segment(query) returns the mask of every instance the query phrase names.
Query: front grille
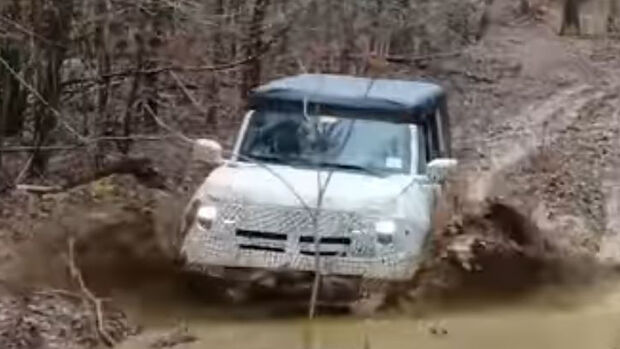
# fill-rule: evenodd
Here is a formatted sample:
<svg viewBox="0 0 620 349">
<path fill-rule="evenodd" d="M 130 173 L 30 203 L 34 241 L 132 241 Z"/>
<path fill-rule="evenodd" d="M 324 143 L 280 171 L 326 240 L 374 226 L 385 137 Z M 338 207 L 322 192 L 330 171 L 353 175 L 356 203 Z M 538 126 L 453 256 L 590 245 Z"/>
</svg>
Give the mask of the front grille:
<svg viewBox="0 0 620 349">
<path fill-rule="evenodd" d="M 351 244 L 351 238 L 347 237 L 319 237 L 318 251 L 320 256 L 335 256 L 346 257 L 349 249 L 349 245 Z M 315 256 L 316 247 L 315 241 L 315 237 L 311 235 L 306 235 L 299 237 L 299 243 L 300 253 L 303 255 Z"/>
<path fill-rule="evenodd" d="M 318 240 L 320 244 L 333 244 L 350 245 L 352 240 L 348 237 L 322 237 Z M 302 236 L 298 239 L 300 243 L 314 243 L 315 239 L 314 236 Z"/>
<path fill-rule="evenodd" d="M 278 233 L 260 232 L 256 231 L 244 230 L 239 229 L 236 233 L 237 236 L 244 237 L 251 239 L 264 239 L 282 241 L 287 241 L 287 234 Z"/>
<path fill-rule="evenodd" d="M 249 230 L 238 229 L 236 232 L 238 247 L 244 250 L 275 252 L 279 252 L 281 253 L 285 252 L 286 248 L 287 234 L 278 233 L 264 232 Z"/>
<path fill-rule="evenodd" d="M 346 257 L 347 253 L 346 252 L 326 251 L 320 251 L 319 254 L 321 256 L 335 256 Z M 314 251 L 302 250 L 300 250 L 300 254 L 308 256 L 314 256 L 316 255 Z"/>
<path fill-rule="evenodd" d="M 261 251 L 276 252 L 285 252 L 284 248 L 265 246 L 249 244 L 241 244 L 238 246 L 240 249 L 249 250 Z"/>
<path fill-rule="evenodd" d="M 235 237 L 235 243 L 238 248 L 244 250 L 274 252 L 278 253 L 293 252 L 308 256 L 315 256 L 315 227 L 319 236 L 319 256 L 336 256 L 359 255 L 359 251 L 367 249 L 368 233 L 370 224 L 358 215 L 350 212 L 320 211 L 316 227 L 308 211 L 302 208 L 290 208 L 286 207 L 249 205 L 226 203 L 220 207 L 220 222 L 235 222 L 225 229 L 233 228 L 232 233 Z M 355 237 L 346 235 L 356 232 Z"/>
</svg>

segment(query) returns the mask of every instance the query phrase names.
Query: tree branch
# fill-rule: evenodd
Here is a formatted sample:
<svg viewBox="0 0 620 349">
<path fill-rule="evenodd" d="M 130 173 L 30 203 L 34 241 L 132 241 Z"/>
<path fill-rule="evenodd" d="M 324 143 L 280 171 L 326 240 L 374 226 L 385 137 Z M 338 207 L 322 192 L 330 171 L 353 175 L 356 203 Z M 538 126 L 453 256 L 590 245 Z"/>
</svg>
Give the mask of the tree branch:
<svg viewBox="0 0 620 349">
<path fill-rule="evenodd" d="M 379 58 L 391 63 L 403 64 L 414 63 L 429 60 L 443 58 L 455 57 L 463 54 L 463 51 L 453 51 L 451 52 L 447 52 L 424 55 L 413 56 L 395 55 L 388 55 L 384 56 L 380 55 L 356 54 L 349 54 L 348 58 L 367 59 L 373 57 Z"/>
<path fill-rule="evenodd" d="M 64 145 L 55 145 L 39 147 L 33 146 L 22 146 L 4 147 L 0 148 L 0 153 L 4 153 L 27 152 L 35 150 L 47 151 L 51 151 L 72 150 L 88 146 L 88 145 L 99 142 L 126 140 L 137 141 L 162 141 L 170 138 L 169 136 L 161 135 L 134 135 L 132 136 L 107 136 L 87 139 L 85 143 Z"/>
<path fill-rule="evenodd" d="M 36 33 L 31 30 L 27 29 L 17 22 L 10 19 L 5 16 L 0 16 L 0 20 L 1 20 L 16 28 L 21 32 L 30 36 L 38 39 L 42 42 L 48 45 L 53 46 L 64 49 L 68 49 L 68 47 L 57 42 L 55 42 Z"/>
<path fill-rule="evenodd" d="M 50 110 L 61 124 L 66 129 L 73 135 L 81 142 L 86 142 L 87 138 L 78 133 L 74 128 L 64 121 L 60 112 L 49 104 L 41 94 L 32 86 L 23 79 L 10 65 L 6 60 L 0 56 L 0 64 L 17 80 L 20 84 L 31 92 L 43 105 Z"/>
<path fill-rule="evenodd" d="M 99 336 L 107 346 L 112 347 L 117 344 L 113 337 L 109 334 L 105 328 L 103 308 L 103 300 L 95 296 L 93 292 L 86 286 L 80 269 L 77 267 L 75 259 L 75 238 L 71 237 L 67 240 L 68 248 L 68 265 L 70 274 L 78 284 L 81 291 L 85 296 L 93 305 L 96 320 L 97 332 Z"/>
<path fill-rule="evenodd" d="M 212 65 L 190 66 L 169 65 L 150 69 L 139 70 L 133 69 L 125 70 L 102 75 L 97 77 L 70 80 L 63 83 L 63 86 L 96 81 L 95 82 L 101 83 L 105 81 L 105 79 L 122 78 L 139 74 L 157 74 L 169 72 L 193 72 L 224 71 L 236 68 L 251 62 L 265 54 L 278 37 L 275 36 L 265 43 L 262 48 L 261 51 L 254 55 L 228 63 Z"/>
<path fill-rule="evenodd" d="M 175 81 L 183 93 L 187 98 L 193 105 L 197 110 L 207 116 L 208 112 L 204 109 L 191 93 L 175 72 L 171 70 L 169 73 L 171 76 Z"/>
<path fill-rule="evenodd" d="M 293 194 L 303 207 L 310 215 L 314 214 L 308 203 L 306 202 L 290 183 L 274 170 L 265 164 L 249 157 L 247 157 L 241 154 L 231 154 L 241 159 L 252 163 L 264 169 L 275 177 L 286 186 L 289 191 Z M 188 137 L 169 126 L 159 118 L 155 114 L 151 108 L 147 105 L 144 106 L 146 110 L 159 126 L 163 128 L 181 140 L 189 144 L 195 145 L 195 140 Z"/>
<path fill-rule="evenodd" d="M 264 42 L 255 54 L 232 62 L 221 64 L 192 66 L 170 65 L 150 69 L 140 70 L 132 69 L 114 72 L 96 77 L 69 80 L 62 83 L 63 86 L 90 82 L 102 83 L 106 79 L 119 78 L 123 78 L 137 74 L 156 74 L 170 72 L 204 72 L 227 71 L 249 63 L 261 57 L 268 52 L 272 45 L 280 39 L 286 31 L 290 29 L 297 14 L 317 0 L 310 0 L 296 12 L 292 11 L 290 18 L 283 26 L 272 35 L 270 39 Z"/>
</svg>

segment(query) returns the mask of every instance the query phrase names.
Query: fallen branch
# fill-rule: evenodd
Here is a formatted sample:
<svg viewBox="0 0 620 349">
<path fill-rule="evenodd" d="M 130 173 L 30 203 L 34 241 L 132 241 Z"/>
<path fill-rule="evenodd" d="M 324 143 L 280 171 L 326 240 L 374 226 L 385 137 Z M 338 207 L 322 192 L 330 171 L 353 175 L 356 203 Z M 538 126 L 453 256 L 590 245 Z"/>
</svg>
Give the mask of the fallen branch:
<svg viewBox="0 0 620 349">
<path fill-rule="evenodd" d="M 81 300 L 83 299 L 83 295 L 77 293 L 62 289 L 51 289 L 47 290 L 35 291 L 34 294 L 44 296 L 61 296 L 69 298 L 77 299 Z"/>
<path fill-rule="evenodd" d="M 68 47 L 57 42 L 49 39 L 43 36 L 38 34 L 33 31 L 26 28 L 17 22 L 5 16 L 0 16 L 0 20 L 5 22 L 22 32 L 24 34 L 28 35 L 29 37 L 33 37 L 38 39 L 42 42 L 48 45 L 57 47 L 63 49 L 68 49 Z"/>
<path fill-rule="evenodd" d="M 26 163 L 15 179 L 14 182 L 15 185 L 18 185 L 23 180 L 31 166 L 34 158 L 34 154 L 32 154 L 28 159 Z"/>
<path fill-rule="evenodd" d="M 157 124 L 159 126 L 169 132 L 174 136 L 187 143 L 190 144 L 194 145 L 196 141 L 186 136 L 185 135 L 169 126 L 159 118 L 148 104 L 145 104 L 144 107 L 145 109 Z"/>
<path fill-rule="evenodd" d="M 15 186 L 17 190 L 25 191 L 38 194 L 54 193 L 59 192 L 63 190 L 63 188 L 59 186 L 49 186 L 35 185 L 23 184 L 19 184 Z"/>
<path fill-rule="evenodd" d="M 196 336 L 190 333 L 186 324 L 182 324 L 168 333 L 156 339 L 151 343 L 149 345 L 150 348 L 158 349 L 165 348 L 169 348 L 184 344 L 195 342 L 199 339 Z"/>
<path fill-rule="evenodd" d="M 41 146 L 43 147 L 29 146 L 17 146 L 0 148 L 0 153 L 21 152 L 29 152 L 34 150 L 43 151 L 49 151 L 72 150 L 79 148 L 85 147 L 91 144 L 99 142 L 124 140 L 139 141 L 159 141 L 171 138 L 167 136 L 153 135 L 136 135 L 132 136 L 108 136 L 90 139 L 85 143 L 79 144 L 63 145 Z"/>
<path fill-rule="evenodd" d="M 46 146 L 39 147 L 33 146 L 16 146 L 4 147 L 0 148 L 0 153 L 11 153 L 30 152 L 35 150 L 44 151 L 53 151 L 72 150 L 86 146 L 85 144 L 79 144 L 77 145 L 68 145 Z"/>
<path fill-rule="evenodd" d="M 60 124 L 66 129 L 80 141 L 85 143 L 88 139 L 77 132 L 74 128 L 64 121 L 60 112 L 52 106 L 49 103 L 38 91 L 27 82 L 11 67 L 9 63 L 0 56 L 0 63 L 21 85 L 27 89 L 47 108 L 52 112 Z"/>
<path fill-rule="evenodd" d="M 106 165 L 93 173 L 88 174 L 84 176 L 80 176 L 72 178 L 68 178 L 66 184 L 64 184 L 63 189 L 66 190 L 95 181 L 101 178 L 107 177 L 116 174 L 128 174 L 132 175 L 148 186 L 162 188 L 166 185 L 157 171 L 152 165 L 152 161 L 147 158 L 141 157 L 139 158 L 124 158 Z"/>
<path fill-rule="evenodd" d="M 456 69 L 450 69 L 443 71 L 447 74 L 461 75 L 467 77 L 475 82 L 490 83 L 488 84 L 495 83 L 496 79 L 486 76 L 474 73 L 470 71 L 464 71 Z"/>
<path fill-rule="evenodd" d="M 186 86 L 174 71 L 169 71 L 170 76 L 173 78 L 180 89 L 186 97 L 193 105 L 198 111 L 206 116 L 207 116 L 208 112 L 204 109 L 191 93 L 187 88 Z"/>
<path fill-rule="evenodd" d="M 462 73 L 463 75 L 472 80 L 475 82 L 492 83 L 496 82 L 496 80 L 492 78 L 478 74 L 473 73 L 468 71 Z"/>
<path fill-rule="evenodd" d="M 351 58 L 366 59 L 372 57 L 384 59 L 388 62 L 401 64 L 414 63 L 434 59 L 454 57 L 462 55 L 464 51 L 456 51 L 452 52 L 448 52 L 432 54 L 415 56 L 408 56 L 390 55 L 384 56 L 369 54 L 351 54 L 347 55 Z"/>
<path fill-rule="evenodd" d="M 92 304 L 94 309 L 98 336 L 101 338 L 105 345 L 112 347 L 117 344 L 110 334 L 106 330 L 104 326 L 103 300 L 95 296 L 91 290 L 86 285 L 84 281 L 80 270 L 77 266 L 75 260 L 75 239 L 71 236 L 68 240 L 68 265 L 70 274 L 75 280 L 80 288 L 81 291 L 84 295 Z"/>
<path fill-rule="evenodd" d="M 303 207 L 312 215 L 313 211 L 308 204 L 295 189 L 291 184 L 278 173 L 270 167 L 265 164 L 250 157 L 245 156 L 241 154 L 227 154 L 254 164 L 264 169 L 275 177 L 285 185 L 298 200 Z M 174 129 L 161 120 L 148 105 L 144 105 L 145 109 L 159 126 L 166 130 L 182 141 L 194 146 L 196 141 L 186 136 L 182 133 Z"/>
</svg>

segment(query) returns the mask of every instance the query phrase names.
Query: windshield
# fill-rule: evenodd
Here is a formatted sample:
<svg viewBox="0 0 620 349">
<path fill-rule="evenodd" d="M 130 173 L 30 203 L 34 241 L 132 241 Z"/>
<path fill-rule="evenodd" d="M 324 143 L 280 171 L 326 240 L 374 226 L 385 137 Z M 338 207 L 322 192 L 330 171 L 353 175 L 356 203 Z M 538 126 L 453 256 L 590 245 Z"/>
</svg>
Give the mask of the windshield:
<svg viewBox="0 0 620 349">
<path fill-rule="evenodd" d="M 301 113 L 291 113 L 271 111 L 257 111 L 252 115 L 241 146 L 240 154 L 254 160 L 298 166 L 327 168 L 339 170 L 347 170 L 377 174 L 409 173 L 411 165 L 411 133 L 408 125 L 375 120 L 325 116 L 309 116 L 307 120 Z"/>
</svg>

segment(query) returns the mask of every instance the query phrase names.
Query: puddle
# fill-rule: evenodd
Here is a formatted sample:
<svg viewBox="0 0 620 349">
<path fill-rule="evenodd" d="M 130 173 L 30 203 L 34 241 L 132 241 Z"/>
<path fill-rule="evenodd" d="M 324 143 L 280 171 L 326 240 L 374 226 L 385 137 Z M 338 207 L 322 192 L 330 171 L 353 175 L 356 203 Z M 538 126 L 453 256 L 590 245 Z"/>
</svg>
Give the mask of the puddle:
<svg viewBox="0 0 620 349">
<path fill-rule="evenodd" d="M 547 288 L 523 299 L 485 304 L 484 300 L 461 302 L 425 307 L 421 314 L 403 316 L 384 314 L 372 319 L 345 317 L 322 317 L 311 323 L 303 319 L 303 314 L 274 317 L 261 312 L 260 307 L 253 309 L 228 309 L 218 305 L 200 303 L 196 298 L 176 297 L 180 294 L 160 294 L 153 288 L 133 297 L 120 297 L 128 313 L 145 325 L 145 334 L 124 343 L 120 348 L 127 349 L 148 348 L 144 341 L 149 335 L 168 331 L 182 321 L 188 326 L 189 332 L 197 337 L 198 341 L 179 345 L 180 348 L 270 349 L 274 348 L 351 349 L 380 348 L 384 349 L 421 348 L 448 348 L 473 349 L 520 348 L 607 349 L 620 348 L 620 282 L 610 282 L 586 289 Z M 263 311 L 277 306 L 264 306 Z"/>
</svg>

